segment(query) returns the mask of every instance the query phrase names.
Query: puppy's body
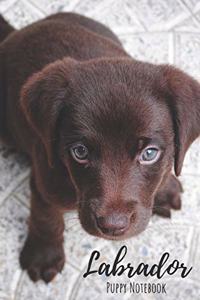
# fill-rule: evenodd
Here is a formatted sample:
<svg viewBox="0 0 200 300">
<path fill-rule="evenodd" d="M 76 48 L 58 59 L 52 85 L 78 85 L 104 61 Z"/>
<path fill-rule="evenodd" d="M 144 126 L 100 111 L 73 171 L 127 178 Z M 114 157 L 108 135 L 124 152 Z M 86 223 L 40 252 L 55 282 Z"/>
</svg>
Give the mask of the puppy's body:
<svg viewBox="0 0 200 300">
<path fill-rule="evenodd" d="M 145 63 L 134 60 L 126 53 L 118 39 L 109 29 L 95 21 L 73 14 L 56 14 L 16 32 L 1 18 L 0 37 L 2 41 L 0 48 L 0 134 L 3 139 L 28 155 L 32 162 L 31 185 L 31 213 L 28 237 L 20 257 L 21 266 L 27 270 L 32 280 L 42 279 L 48 283 L 62 269 L 65 258 L 63 247 L 63 235 L 64 225 L 63 214 L 67 209 L 78 208 L 80 221 L 85 230 L 94 235 L 110 239 L 122 239 L 135 235 L 144 230 L 153 212 L 169 217 L 171 208 L 179 209 L 181 187 L 177 179 L 170 173 L 173 163 L 176 175 L 180 174 L 184 156 L 189 146 L 200 133 L 200 87 L 196 81 L 184 73 L 172 67 Z"/>
</svg>

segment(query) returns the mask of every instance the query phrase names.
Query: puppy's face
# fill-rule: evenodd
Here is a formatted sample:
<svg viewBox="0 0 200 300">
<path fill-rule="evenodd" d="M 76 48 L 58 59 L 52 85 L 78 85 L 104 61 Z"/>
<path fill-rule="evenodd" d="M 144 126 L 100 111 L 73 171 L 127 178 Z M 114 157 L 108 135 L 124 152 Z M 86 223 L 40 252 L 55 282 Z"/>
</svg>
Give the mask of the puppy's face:
<svg viewBox="0 0 200 300">
<path fill-rule="evenodd" d="M 54 167 L 55 157 L 61 160 L 66 169 L 66 179 L 70 178 L 77 194 L 80 221 L 85 230 L 94 235 L 110 239 L 123 239 L 137 234 L 144 230 L 152 214 L 155 194 L 166 179 L 174 163 L 176 176 L 180 174 L 184 156 L 190 144 L 200 133 L 199 117 L 200 113 L 200 104 L 196 99 L 200 98 L 200 91 L 199 84 L 185 73 L 168 66 L 157 66 L 128 59 L 98 59 L 82 63 L 67 59 L 52 64 L 33 76 L 24 86 L 21 96 L 21 107 L 28 121 L 43 144 L 46 150 L 49 166 Z"/>
<path fill-rule="evenodd" d="M 66 167 L 77 192 L 79 207 L 79 215 L 82 226 L 91 234 L 111 239 L 123 239 L 137 234 L 145 229 L 152 214 L 152 210 L 155 193 L 170 170 L 173 162 L 174 146 L 174 139 L 173 128 L 170 114 L 162 98 L 154 91 L 153 82 L 147 83 L 147 78 L 142 78 L 136 73 L 134 78 L 130 78 L 129 70 L 122 70 L 126 78 L 123 82 L 119 74 L 115 74 L 116 78 L 111 77 L 109 67 L 97 64 L 92 66 L 84 65 L 78 71 L 78 90 L 76 87 L 76 79 L 72 88 L 73 97 L 61 118 L 61 123 L 59 128 L 60 136 L 60 148 L 61 158 Z"/>
</svg>

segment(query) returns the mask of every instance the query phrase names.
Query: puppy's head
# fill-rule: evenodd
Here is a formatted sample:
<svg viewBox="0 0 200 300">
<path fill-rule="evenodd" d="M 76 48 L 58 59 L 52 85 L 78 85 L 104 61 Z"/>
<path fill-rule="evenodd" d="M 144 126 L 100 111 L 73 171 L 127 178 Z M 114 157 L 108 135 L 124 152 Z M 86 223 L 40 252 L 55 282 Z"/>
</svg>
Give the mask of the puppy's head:
<svg viewBox="0 0 200 300">
<path fill-rule="evenodd" d="M 100 59 L 83 62 L 67 59 L 53 63 L 29 79 L 22 90 L 21 105 L 27 119 L 44 146 L 46 150 L 49 166 L 55 168 L 58 158 L 66 168 L 66 177 L 69 177 L 76 190 L 79 207 L 79 216 L 82 225 L 89 233 L 111 239 L 121 239 L 137 234 L 146 228 L 152 212 L 155 193 L 164 183 L 174 163 L 176 176 L 180 174 L 184 156 L 190 144 L 200 134 L 200 88 L 197 82 L 184 73 L 174 68 L 165 65 L 160 66 L 134 61 L 130 59 Z"/>
</svg>

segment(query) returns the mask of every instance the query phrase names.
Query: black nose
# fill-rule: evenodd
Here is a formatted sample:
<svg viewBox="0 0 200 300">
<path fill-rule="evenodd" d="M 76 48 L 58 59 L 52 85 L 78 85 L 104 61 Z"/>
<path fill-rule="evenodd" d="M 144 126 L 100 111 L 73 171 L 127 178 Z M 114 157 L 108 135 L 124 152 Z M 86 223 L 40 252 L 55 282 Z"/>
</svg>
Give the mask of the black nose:
<svg viewBox="0 0 200 300">
<path fill-rule="evenodd" d="M 99 228 L 104 234 L 118 236 L 118 235 L 122 235 L 128 229 L 130 225 L 130 219 L 127 215 L 119 213 L 113 213 L 107 216 L 101 216 L 97 218 L 97 225 Z"/>
</svg>

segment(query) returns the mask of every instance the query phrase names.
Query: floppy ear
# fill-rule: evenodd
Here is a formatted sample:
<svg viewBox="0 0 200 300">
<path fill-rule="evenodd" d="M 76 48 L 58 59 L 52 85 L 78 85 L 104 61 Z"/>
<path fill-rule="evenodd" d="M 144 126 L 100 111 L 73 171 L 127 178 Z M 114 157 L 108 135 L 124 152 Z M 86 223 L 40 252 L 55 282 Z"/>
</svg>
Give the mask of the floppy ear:
<svg viewBox="0 0 200 300">
<path fill-rule="evenodd" d="M 165 98 L 167 99 L 167 103 L 171 112 L 172 117 L 174 126 L 175 138 L 175 172 L 176 176 L 180 175 L 185 155 L 187 150 L 191 144 L 200 134 L 200 84 L 195 80 L 191 77 L 185 73 L 173 67 L 165 65 L 161 67 L 164 78 L 163 86 L 165 91 Z"/>
<path fill-rule="evenodd" d="M 49 166 L 53 167 L 53 146 L 55 142 L 56 138 L 55 134 L 56 132 L 56 126 L 59 116 L 65 105 L 69 92 L 69 76 L 75 61 L 67 58 L 61 61 L 57 61 L 49 65 L 39 72 L 30 77 L 23 87 L 21 93 L 20 104 L 23 112 L 28 122 L 31 126 L 34 131 L 41 140 L 45 148 L 47 155 Z"/>
</svg>

